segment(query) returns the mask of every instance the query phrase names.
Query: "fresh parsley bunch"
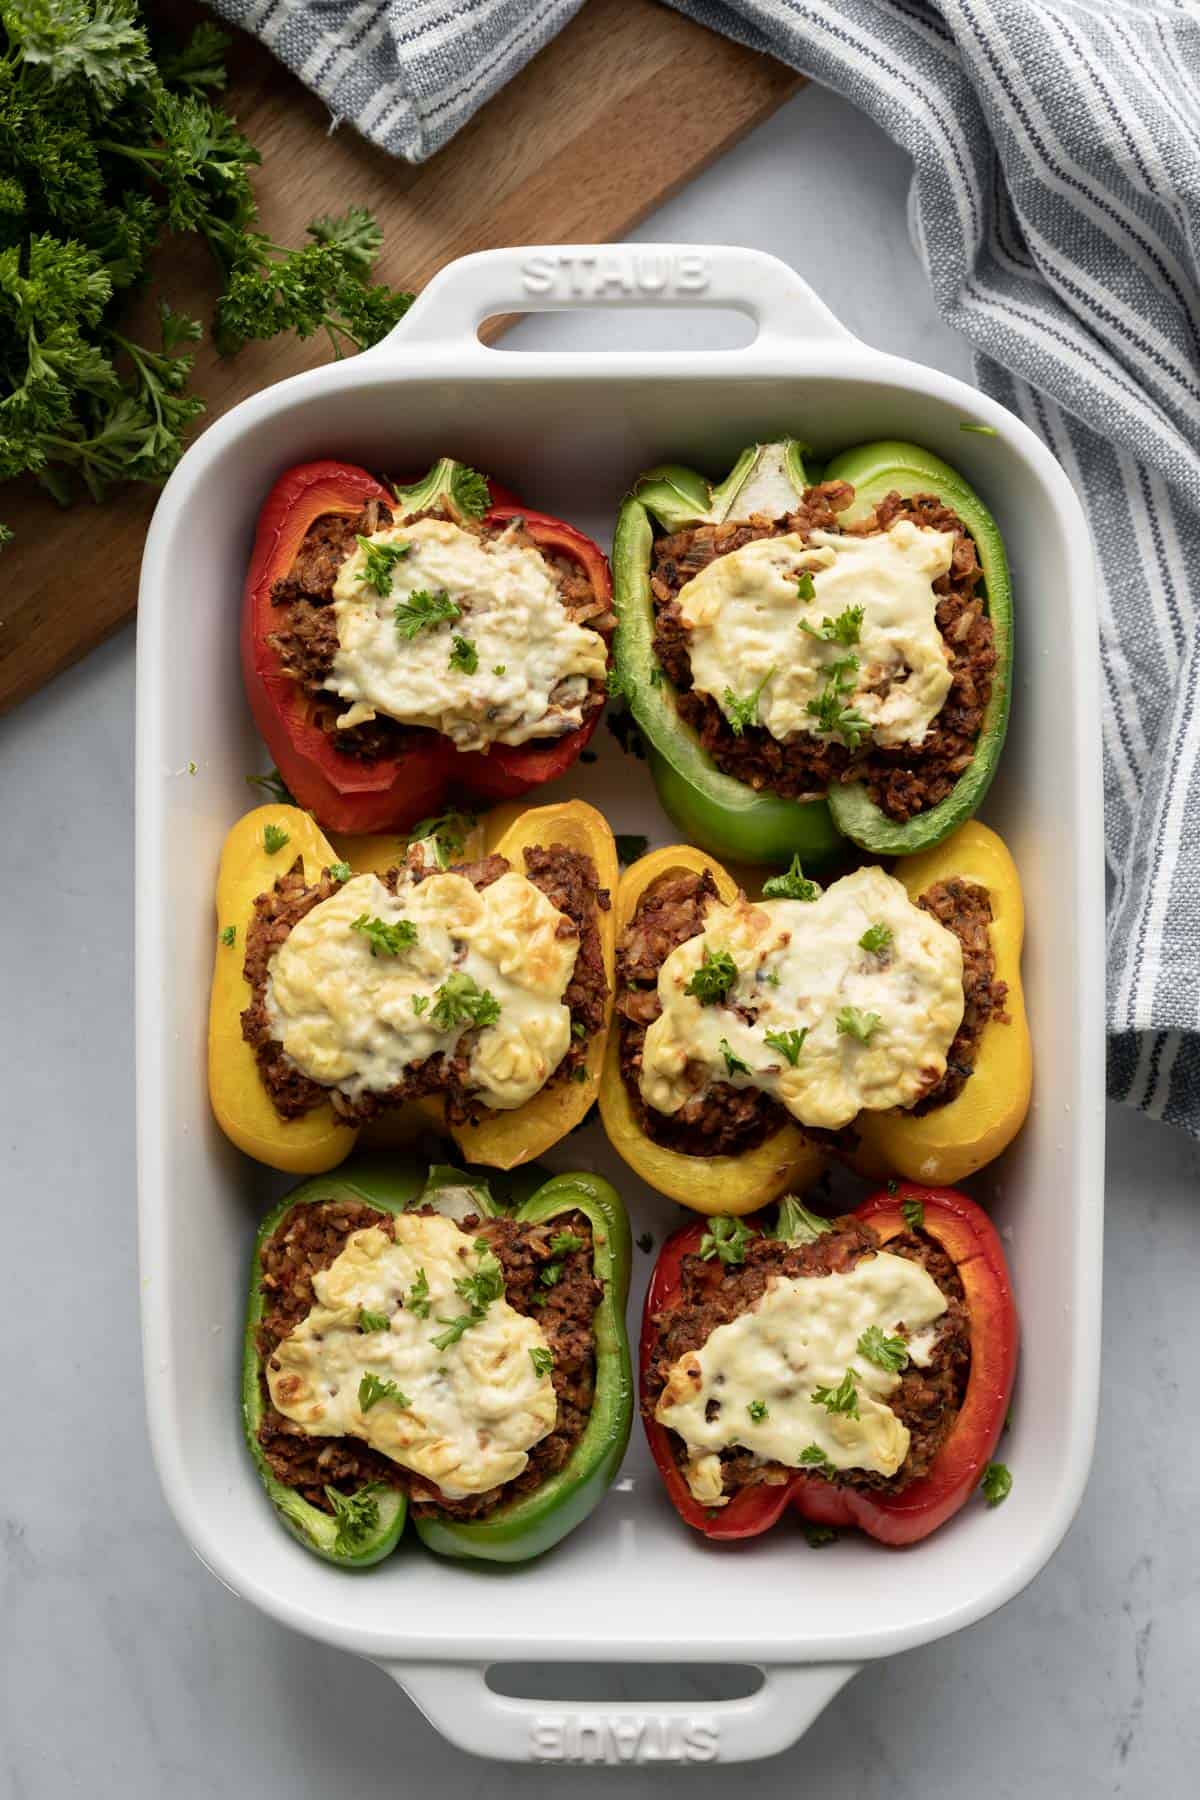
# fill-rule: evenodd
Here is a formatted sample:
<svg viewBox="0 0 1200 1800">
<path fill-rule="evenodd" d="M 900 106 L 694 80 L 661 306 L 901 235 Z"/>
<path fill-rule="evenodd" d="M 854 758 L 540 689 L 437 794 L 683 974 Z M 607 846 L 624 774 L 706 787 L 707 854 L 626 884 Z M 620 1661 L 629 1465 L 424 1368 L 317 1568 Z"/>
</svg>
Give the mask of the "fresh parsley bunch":
<svg viewBox="0 0 1200 1800">
<path fill-rule="evenodd" d="M 181 49 L 152 46 L 135 0 L 0 0 L 0 481 L 31 472 L 64 505 L 83 487 L 98 501 L 120 482 L 162 480 L 179 460 L 187 431 L 204 406 L 188 385 L 200 323 L 160 304 L 158 344 L 136 343 L 119 329 L 126 301 L 146 280 L 153 253 L 164 237 L 198 234 L 209 246 L 222 276 L 212 333 L 224 353 L 289 330 L 304 338 L 324 329 L 336 355 L 377 342 L 405 312 L 413 297 L 369 280 L 383 235 L 364 209 L 312 221 L 304 247 L 288 250 L 260 234 L 249 170 L 261 160 L 255 148 L 207 94 L 225 85 L 228 36 L 210 23 L 200 25 Z"/>
</svg>

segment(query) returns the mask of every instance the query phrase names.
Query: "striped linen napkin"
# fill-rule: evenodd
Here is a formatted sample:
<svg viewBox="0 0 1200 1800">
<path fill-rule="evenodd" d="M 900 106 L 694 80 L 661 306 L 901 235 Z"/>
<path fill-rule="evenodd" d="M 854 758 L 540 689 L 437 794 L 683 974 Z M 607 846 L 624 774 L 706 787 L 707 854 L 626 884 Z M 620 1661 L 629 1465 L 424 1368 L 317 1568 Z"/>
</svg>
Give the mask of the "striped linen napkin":
<svg viewBox="0 0 1200 1800">
<path fill-rule="evenodd" d="M 1197 0 L 668 0 L 694 19 L 802 70 L 867 112 L 913 160 L 909 228 L 942 316 L 972 341 L 979 385 L 1033 427 L 1061 461 L 1086 505 L 1099 551 L 1108 912 L 1109 1089 L 1113 1096 L 1200 1134 L 1200 659 L 1194 617 L 1200 594 L 1200 6 Z M 335 110 L 385 147 L 417 161 L 433 151 L 578 8 L 575 0 L 249 0 L 215 0 L 219 12 L 259 33 Z"/>
</svg>

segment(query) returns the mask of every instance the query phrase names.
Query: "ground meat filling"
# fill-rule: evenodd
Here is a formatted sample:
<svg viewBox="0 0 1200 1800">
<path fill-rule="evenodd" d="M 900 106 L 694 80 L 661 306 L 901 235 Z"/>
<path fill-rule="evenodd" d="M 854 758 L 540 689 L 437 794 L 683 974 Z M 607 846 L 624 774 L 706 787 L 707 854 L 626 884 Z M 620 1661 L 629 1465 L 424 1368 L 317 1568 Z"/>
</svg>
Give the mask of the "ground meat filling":
<svg viewBox="0 0 1200 1800">
<path fill-rule="evenodd" d="M 996 659 L 993 627 L 977 588 L 982 578 L 974 544 L 961 520 L 934 495 L 904 497 L 894 492 L 883 498 L 870 518 L 843 528 L 837 516 L 853 502 L 854 489 L 841 481 L 809 488 L 796 510 L 781 519 L 697 526 L 656 541 L 651 585 L 655 614 L 654 652 L 675 690 L 678 710 L 721 770 L 752 787 L 795 800 L 823 794 L 834 781 L 863 781 L 871 798 L 890 818 L 902 823 L 944 800 L 971 761 L 990 695 Z M 956 534 L 951 570 L 932 584 L 939 597 L 935 619 L 951 658 L 952 686 L 922 744 L 884 749 L 866 742 L 857 753 L 798 731 L 782 742 L 760 726 L 750 726 L 735 736 L 716 700 L 693 689 L 688 630 L 679 616 L 678 597 L 683 587 L 712 561 L 756 539 L 796 533 L 807 539 L 813 530 L 845 530 L 858 536 L 886 530 L 901 516 L 920 526 Z"/>
<path fill-rule="evenodd" d="M 266 1004 L 266 988 L 271 958 L 299 921 L 340 885 L 325 871 L 313 886 L 306 883 L 300 858 L 270 889 L 257 897 L 247 933 L 243 975 L 253 991 L 251 1003 L 241 1015 L 242 1035 L 255 1051 L 259 1074 L 281 1118 L 297 1118 L 328 1100 L 341 1121 L 361 1126 L 395 1105 L 430 1095 L 444 1095 L 448 1124 L 475 1122 L 488 1114 L 468 1086 L 468 1065 L 474 1034 L 465 1033 L 452 1056 L 439 1054 L 408 1066 L 402 1081 L 386 1091 L 354 1097 L 311 1080 L 287 1056 L 280 1041 L 272 1036 Z M 545 1086 L 575 1078 L 584 1065 L 589 1042 L 603 1027 L 609 989 L 603 958 L 598 916 L 610 906 L 609 891 L 600 887 L 593 859 L 560 845 L 524 850 L 525 874 L 566 917 L 558 933 L 579 938 L 575 966 L 563 999 L 571 1014 L 572 1034 L 568 1050 Z M 453 870 L 483 890 L 513 866 L 495 854 L 475 863 L 453 865 Z M 434 872 L 413 859 L 406 867 L 389 869 L 380 879 L 394 893 L 405 874 L 418 882 Z"/>
<path fill-rule="evenodd" d="M 680 1153 L 702 1157 L 733 1155 L 752 1149 L 789 1122 L 787 1112 L 769 1096 L 753 1088 L 739 1088 L 727 1082 L 715 1082 L 670 1116 L 646 1106 L 639 1087 L 646 1030 L 661 1012 L 657 991 L 659 969 L 673 949 L 703 931 L 709 905 L 718 897 L 710 871 L 701 874 L 682 872 L 657 884 L 642 897 L 618 947 L 616 1010 L 621 1072 L 639 1127 L 655 1142 Z"/>
<path fill-rule="evenodd" d="M 686 1352 L 700 1350 L 715 1328 L 738 1317 L 763 1296 L 772 1278 L 814 1276 L 849 1271 L 863 1256 L 884 1247 L 871 1227 L 847 1218 L 812 1243 L 792 1244 L 757 1235 L 746 1245 L 745 1263 L 731 1267 L 690 1254 L 682 1262 L 680 1290 L 674 1304 L 657 1315 L 655 1344 L 643 1381 L 642 1411 L 650 1422 L 672 1366 Z M 969 1322 L 962 1283 L 952 1260 L 934 1240 L 921 1232 L 906 1231 L 886 1241 L 886 1250 L 922 1264 L 949 1302 L 929 1366 L 921 1369 L 910 1363 L 887 1403 L 911 1432 L 910 1448 L 900 1469 L 890 1478 L 868 1470 L 848 1470 L 820 1476 L 838 1485 L 898 1492 L 927 1473 L 945 1440 L 963 1402 L 970 1370 Z M 797 1473 L 776 1463 L 758 1463 L 750 1453 L 735 1447 L 721 1453 L 725 1493 L 759 1482 L 777 1483 Z M 681 1467 L 687 1459 L 684 1441 L 672 1432 L 672 1441 Z"/>
<path fill-rule="evenodd" d="M 996 979 L 994 954 L 989 929 L 994 915 L 987 889 L 958 876 L 934 885 L 920 896 L 917 904 L 958 937 L 963 951 L 964 1016 L 948 1052 L 946 1072 L 939 1083 L 911 1109 L 919 1115 L 941 1107 L 957 1097 L 974 1070 L 983 1030 L 989 1020 L 1007 1024 L 1010 1018 L 1004 1009 L 1008 984 Z"/>
<path fill-rule="evenodd" d="M 517 1311 L 537 1318 L 550 1347 L 558 1411 L 555 1429 L 530 1450 L 528 1465 L 514 1481 L 480 1495 L 455 1499 L 355 1438 L 315 1438 L 274 1409 L 265 1378 L 266 1365 L 278 1345 L 316 1304 L 311 1278 L 334 1263 L 352 1232 L 373 1225 L 393 1236 L 393 1217 L 354 1199 L 292 1207 L 263 1248 L 260 1273 L 267 1303 L 257 1333 L 263 1413 L 257 1436 L 264 1457 L 276 1478 L 322 1511 L 333 1512 L 325 1487 L 349 1494 L 368 1482 L 383 1481 L 408 1493 L 416 1512 L 479 1519 L 504 1501 L 534 1489 L 565 1466 L 590 1417 L 595 1387 L 594 1313 L 603 1291 L 594 1275 L 591 1227 L 585 1215 L 573 1211 L 536 1226 L 503 1219 L 466 1219 L 463 1228 L 487 1240 L 503 1268 L 508 1303 Z M 549 1247 L 554 1234 L 569 1230 L 583 1241 L 580 1249 L 552 1254 Z M 560 1270 L 552 1286 L 542 1277 L 552 1265 Z"/>
<path fill-rule="evenodd" d="M 429 732 L 426 728 L 405 725 L 380 713 L 373 721 L 342 729 L 335 723 L 347 704 L 326 686 L 339 645 L 332 590 L 342 562 L 355 551 L 358 535 L 368 536 L 393 524 L 392 511 L 380 501 L 371 500 L 360 514 L 323 514 L 307 530 L 288 574 L 272 583 L 271 601 L 280 611 L 280 624 L 268 639 L 283 668 L 308 694 L 314 719 L 339 752 L 366 761 L 398 755 Z M 520 546 L 539 551 L 557 583 L 564 609 L 571 620 L 598 632 L 609 643 L 616 621 L 608 601 L 597 595 L 584 566 L 568 556 L 542 550 L 519 521 L 488 526 L 460 518 L 438 507 L 413 514 L 409 522 L 426 517 L 445 517 L 484 538 L 495 539 L 506 533 Z M 586 706 L 590 712 L 603 702 L 604 685 L 593 681 Z"/>
</svg>

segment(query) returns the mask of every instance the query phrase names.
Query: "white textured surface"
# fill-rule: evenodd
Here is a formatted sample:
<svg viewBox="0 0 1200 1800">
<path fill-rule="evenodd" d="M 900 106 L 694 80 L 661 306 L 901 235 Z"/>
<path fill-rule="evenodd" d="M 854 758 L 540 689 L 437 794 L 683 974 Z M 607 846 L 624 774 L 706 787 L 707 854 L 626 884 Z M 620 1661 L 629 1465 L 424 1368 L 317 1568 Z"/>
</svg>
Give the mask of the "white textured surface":
<svg viewBox="0 0 1200 1800">
<path fill-rule="evenodd" d="M 284 1633 L 223 1592 L 190 1556 L 164 1511 L 145 1445 L 136 1322 L 133 1229 L 130 976 L 132 639 L 127 634 L 3 725 L 0 793 L 10 846 L 5 922 L 3 1089 L 7 1100 L 9 1267 L 37 1267 L 46 1217 L 71 1234 L 75 1255 L 50 1296 L 32 1281 L 14 1281 L 7 1313 L 18 1365 L 30 1368 L 39 1404 L 8 1424 L 4 1478 L 5 1568 L 0 1792 L 47 1798 L 77 1791 L 205 1797 L 227 1786 L 254 1794 L 592 1792 L 606 1775 L 486 1768 L 445 1747 L 378 1671 Z M 1124 1113 L 1115 1118 L 1110 1162 L 1105 1407 L 1095 1476 L 1080 1521 L 1046 1574 L 1010 1607 L 966 1634 L 866 1671 L 845 1690 L 796 1751 L 753 1775 L 769 1793 L 937 1794 L 1184 1793 L 1200 1742 L 1190 1677 L 1197 1651 L 1195 1556 L 1181 1497 L 1197 1485 L 1196 1451 L 1166 1424 L 1179 1406 L 1172 1350 L 1189 1341 L 1197 1154 L 1185 1140 Z M 883 140 L 828 96 L 808 92 L 653 221 L 642 235 L 752 243 L 792 260 L 867 341 L 967 374 L 966 350 L 934 321 L 904 234 L 904 167 Z M 545 318 L 521 330 L 541 345 L 608 341 L 617 319 Z M 713 321 L 646 320 L 644 340 L 712 342 Z M 109 1395 L 103 1429 L 80 1422 L 99 1360 Z M 672 1778 L 647 1771 L 625 1777 L 625 1792 L 661 1791 Z M 19 903 L 21 869 L 42 872 L 36 909 Z M 692 1771 L 698 1792 L 715 1792 L 728 1773 Z M 21 1350 L 23 1316 L 41 1349 L 35 1366 Z"/>
</svg>

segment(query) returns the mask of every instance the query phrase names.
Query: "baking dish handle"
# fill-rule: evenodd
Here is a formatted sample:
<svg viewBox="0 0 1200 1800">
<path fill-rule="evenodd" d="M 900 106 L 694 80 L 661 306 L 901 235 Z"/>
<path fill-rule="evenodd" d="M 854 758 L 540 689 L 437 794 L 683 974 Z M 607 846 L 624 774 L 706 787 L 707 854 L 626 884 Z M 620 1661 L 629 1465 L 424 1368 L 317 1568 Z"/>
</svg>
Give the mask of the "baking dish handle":
<svg viewBox="0 0 1200 1800">
<path fill-rule="evenodd" d="M 422 291 L 403 320 L 367 356 L 384 358 L 391 347 L 448 346 L 466 358 L 493 361 L 498 354 L 479 341 L 478 329 L 487 318 L 520 312 L 623 307 L 714 308 L 739 311 L 756 321 L 757 333 L 750 345 L 721 354 L 743 358 L 766 343 L 817 339 L 846 345 L 858 343 L 793 268 L 772 255 L 748 247 L 671 244 L 616 244 L 612 245 L 534 246 L 493 249 L 458 258 L 441 269 Z"/>
<path fill-rule="evenodd" d="M 647 1765 L 752 1761 L 772 1756 L 795 1744 L 860 1666 L 856 1664 L 760 1666 L 764 1684 L 753 1695 L 736 1699 L 689 1702 L 567 1702 L 503 1696 L 487 1686 L 487 1666 L 431 1663 L 381 1663 L 435 1728 L 452 1744 L 475 1755 L 514 1762 L 574 1764 Z"/>
</svg>

